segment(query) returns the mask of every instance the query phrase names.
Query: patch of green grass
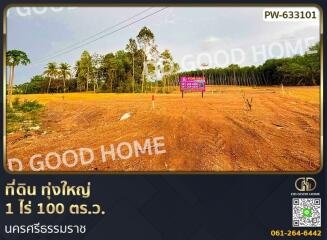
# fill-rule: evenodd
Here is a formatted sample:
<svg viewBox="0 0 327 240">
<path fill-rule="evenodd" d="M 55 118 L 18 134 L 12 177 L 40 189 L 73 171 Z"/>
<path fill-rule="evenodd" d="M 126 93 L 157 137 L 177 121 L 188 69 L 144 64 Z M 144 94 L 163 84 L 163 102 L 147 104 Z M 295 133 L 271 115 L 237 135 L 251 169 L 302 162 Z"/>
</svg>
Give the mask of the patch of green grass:
<svg viewBox="0 0 327 240">
<path fill-rule="evenodd" d="M 33 101 L 24 100 L 24 102 L 22 103 L 20 103 L 19 98 L 16 98 L 13 103 L 13 108 L 17 110 L 17 111 L 21 111 L 26 113 L 29 112 L 36 111 L 40 110 L 43 106 L 35 100 Z"/>
<path fill-rule="evenodd" d="M 36 101 L 31 101 L 25 100 L 24 102 L 20 102 L 19 98 L 17 98 L 12 103 L 13 107 L 11 109 L 8 105 L 7 108 L 6 116 L 7 122 L 7 133 L 9 133 L 17 131 L 22 130 L 26 132 L 30 131 L 33 127 L 39 126 L 39 115 L 40 113 L 43 109 L 43 105 L 42 105 L 35 100 Z"/>
</svg>

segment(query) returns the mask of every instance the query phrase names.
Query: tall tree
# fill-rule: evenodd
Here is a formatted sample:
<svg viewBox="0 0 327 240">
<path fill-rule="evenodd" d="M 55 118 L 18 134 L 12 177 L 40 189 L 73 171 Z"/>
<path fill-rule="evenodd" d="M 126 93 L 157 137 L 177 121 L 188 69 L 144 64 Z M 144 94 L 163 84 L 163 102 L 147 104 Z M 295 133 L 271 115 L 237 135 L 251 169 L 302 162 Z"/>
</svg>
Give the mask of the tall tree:
<svg viewBox="0 0 327 240">
<path fill-rule="evenodd" d="M 135 55 L 137 52 L 138 51 L 137 44 L 135 40 L 135 39 L 130 38 L 129 41 L 130 42 L 126 45 L 126 49 L 132 56 L 132 73 L 133 81 L 132 88 L 133 94 L 135 91 Z"/>
<path fill-rule="evenodd" d="M 235 64 L 231 64 L 226 68 L 231 71 L 232 71 L 233 75 L 233 85 L 237 85 L 236 72 L 236 71 L 240 69 L 239 65 Z"/>
<path fill-rule="evenodd" d="M 154 35 L 150 29 L 146 27 L 143 27 L 140 31 L 137 36 L 137 40 L 143 50 L 143 68 L 147 67 L 146 66 L 147 54 L 147 52 L 151 47 L 154 43 Z M 145 71 L 143 71 L 142 76 L 142 92 L 144 92 L 145 75 Z"/>
<path fill-rule="evenodd" d="M 163 64 L 162 70 L 162 74 L 163 88 L 164 92 L 166 91 L 166 87 L 168 79 L 168 75 L 173 73 L 174 64 L 173 59 L 169 51 L 169 50 L 166 49 L 161 53 L 160 57 L 162 60 L 162 66 Z"/>
<path fill-rule="evenodd" d="M 118 65 L 116 56 L 112 53 L 111 53 L 104 55 L 103 64 L 103 68 L 107 77 L 106 86 L 110 85 L 110 91 L 113 92 L 113 90 L 114 80 L 115 80 L 117 76 L 116 75 L 118 69 Z"/>
<path fill-rule="evenodd" d="M 52 79 L 53 80 L 57 77 L 58 73 L 57 64 L 54 62 L 50 62 L 52 63 L 48 63 L 45 72 L 44 70 L 44 74 L 48 76 L 49 80 L 47 91 L 48 94 L 49 92 Z"/>
<path fill-rule="evenodd" d="M 101 69 L 100 71 L 102 60 L 103 62 L 103 56 L 99 54 L 95 53 L 93 54 L 92 54 L 91 58 L 93 70 L 92 69 L 93 75 L 93 91 L 96 92 L 96 88 L 98 88 L 101 77 L 100 75 L 101 73 Z"/>
<path fill-rule="evenodd" d="M 67 63 L 61 63 L 59 67 L 59 73 L 63 79 L 63 90 L 65 94 L 66 85 L 65 83 L 68 76 L 70 77 L 71 75 L 70 69 L 70 65 Z"/>
<path fill-rule="evenodd" d="M 320 68 L 320 46 L 319 42 L 314 45 L 310 47 L 309 48 L 304 55 L 302 64 L 305 66 L 307 66 L 307 68 L 309 72 L 311 80 L 311 82 L 313 85 L 317 85 L 317 79 L 319 82 Z"/>
<path fill-rule="evenodd" d="M 151 63 L 147 65 L 148 73 L 149 73 L 151 78 L 155 81 L 156 85 L 155 92 L 157 92 L 158 85 L 158 81 L 157 76 L 158 78 L 158 73 L 160 73 L 160 65 L 159 67 L 160 54 L 158 50 L 158 46 L 155 44 L 153 44 L 150 50 L 151 59 Z M 152 91 L 152 81 L 151 83 L 151 93 Z"/>
<path fill-rule="evenodd" d="M 92 62 L 92 58 L 88 51 L 84 50 L 79 61 L 78 62 L 78 68 L 77 73 L 78 71 L 78 77 L 80 80 L 85 82 L 85 90 L 87 93 L 90 80 L 93 79 L 93 71 Z"/>
<path fill-rule="evenodd" d="M 22 65 L 26 65 L 30 63 L 30 60 L 25 52 L 18 50 L 8 50 L 6 54 L 6 63 L 10 68 L 9 81 L 8 88 L 9 86 L 8 97 L 8 102 L 10 109 L 12 106 L 12 101 L 11 101 L 13 90 L 14 77 L 14 73 L 15 67 L 21 64 Z"/>
</svg>

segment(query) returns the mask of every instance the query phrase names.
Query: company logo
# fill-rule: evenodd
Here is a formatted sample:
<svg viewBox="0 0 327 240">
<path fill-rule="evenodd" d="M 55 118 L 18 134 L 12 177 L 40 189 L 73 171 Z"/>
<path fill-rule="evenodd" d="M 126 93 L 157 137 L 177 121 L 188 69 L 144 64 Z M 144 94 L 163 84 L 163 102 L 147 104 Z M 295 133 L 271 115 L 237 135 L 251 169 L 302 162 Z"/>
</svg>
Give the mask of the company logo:
<svg viewBox="0 0 327 240">
<path fill-rule="evenodd" d="M 307 191 L 313 191 L 316 187 L 317 184 L 316 183 L 315 179 L 311 177 L 300 177 L 302 178 L 298 178 L 295 182 L 295 187 L 297 190 L 302 192 Z"/>
</svg>

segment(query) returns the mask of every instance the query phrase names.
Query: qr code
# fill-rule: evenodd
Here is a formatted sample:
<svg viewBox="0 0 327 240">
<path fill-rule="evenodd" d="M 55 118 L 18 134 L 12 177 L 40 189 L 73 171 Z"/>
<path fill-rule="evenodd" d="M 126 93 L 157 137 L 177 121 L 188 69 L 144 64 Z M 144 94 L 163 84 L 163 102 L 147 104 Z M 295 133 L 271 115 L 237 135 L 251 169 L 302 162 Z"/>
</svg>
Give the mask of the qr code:
<svg viewBox="0 0 327 240">
<path fill-rule="evenodd" d="M 319 198 L 293 198 L 292 204 L 293 214 L 293 227 L 321 227 L 321 199 Z"/>
</svg>

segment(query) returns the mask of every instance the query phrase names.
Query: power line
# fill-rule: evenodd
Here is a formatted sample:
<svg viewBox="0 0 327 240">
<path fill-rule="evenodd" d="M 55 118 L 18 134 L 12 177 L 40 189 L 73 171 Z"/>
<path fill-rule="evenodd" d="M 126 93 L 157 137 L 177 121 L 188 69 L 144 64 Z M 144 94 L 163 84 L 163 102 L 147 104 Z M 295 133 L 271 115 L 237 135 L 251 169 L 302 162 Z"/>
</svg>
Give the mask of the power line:
<svg viewBox="0 0 327 240">
<path fill-rule="evenodd" d="M 86 42 L 73 48 L 54 55 L 50 57 L 47 57 L 38 61 L 37 63 L 40 63 L 50 59 L 56 57 L 60 56 L 75 50 L 87 45 L 103 38 L 113 34 L 134 24 L 141 21 L 158 13 L 162 11 L 168 7 L 164 7 L 156 11 L 141 18 L 134 21 L 119 28 L 115 30 L 105 34 L 101 35 L 101 36 L 94 39 Z"/>
<path fill-rule="evenodd" d="M 70 48 L 82 43 L 99 35 L 120 25 L 138 16 L 139 16 L 148 11 L 153 8 L 151 7 L 150 7 L 126 19 L 116 24 L 106 28 L 101 31 L 94 34 L 90 36 L 76 42 L 53 53 L 53 54 L 49 54 L 49 55 L 42 58 L 38 60 L 37 61 L 37 62 L 52 56 L 54 54 L 57 54 L 66 50 L 70 49 Z"/>
</svg>

